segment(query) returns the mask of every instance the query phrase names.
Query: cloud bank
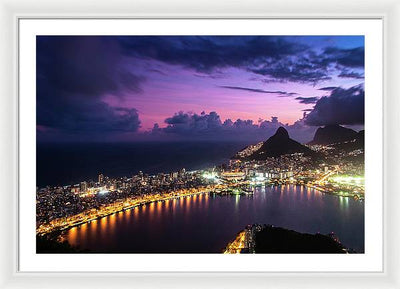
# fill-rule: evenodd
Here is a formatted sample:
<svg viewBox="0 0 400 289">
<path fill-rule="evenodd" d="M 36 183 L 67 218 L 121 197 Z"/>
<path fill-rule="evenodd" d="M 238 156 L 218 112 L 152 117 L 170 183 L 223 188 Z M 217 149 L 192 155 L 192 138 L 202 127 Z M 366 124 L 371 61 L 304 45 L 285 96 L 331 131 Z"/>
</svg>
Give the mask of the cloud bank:
<svg viewBox="0 0 400 289">
<path fill-rule="evenodd" d="M 105 94 L 110 93 L 123 97 L 122 92 L 141 93 L 141 83 L 146 80 L 140 75 L 135 75 L 122 66 L 118 48 L 114 43 L 98 37 L 61 37 L 53 36 L 49 37 L 39 36 L 37 40 L 37 127 L 45 127 L 49 130 L 59 130 L 67 133 L 78 132 L 88 133 L 95 132 L 106 132 L 126 131 L 135 132 L 140 126 L 140 121 L 136 109 L 123 107 L 112 107 L 101 99 Z"/>
<path fill-rule="evenodd" d="M 336 88 L 331 92 L 330 96 L 324 96 L 319 99 L 311 112 L 305 117 L 305 124 L 313 126 L 319 126 L 335 124 L 348 125 L 364 124 L 365 114 L 364 110 L 365 98 L 364 86 L 363 84 L 355 86 L 348 89 Z"/>
<path fill-rule="evenodd" d="M 241 141 L 252 142 L 262 141 L 273 135 L 280 126 L 284 126 L 295 139 L 301 142 L 307 142 L 311 140 L 316 129 L 317 128 L 304 125 L 303 119 L 298 121 L 292 125 L 284 124 L 278 121 L 278 118 L 273 116 L 270 121 L 261 119 L 256 123 L 251 120 L 236 119 L 236 120 L 227 119 L 223 122 L 217 112 L 212 112 L 208 113 L 204 112 L 198 114 L 191 112 L 185 112 L 181 111 L 176 113 L 172 116 L 165 119 L 166 127 L 161 128 L 159 124 L 155 124 L 150 134 L 155 139 L 174 139 L 197 140 Z"/>
<path fill-rule="evenodd" d="M 143 57 L 156 60 L 170 64 L 179 65 L 206 74 L 211 74 L 225 68 L 234 67 L 243 69 L 265 77 L 264 81 L 295 82 L 315 84 L 322 81 L 331 80 L 332 76 L 342 74 L 349 69 L 364 70 L 364 47 L 359 47 L 352 49 L 346 49 L 335 47 L 325 47 L 321 52 L 306 44 L 292 41 L 285 37 L 267 36 L 166 36 L 159 37 L 155 36 L 140 36 L 136 37 L 120 36 L 118 40 L 125 54 L 136 57 Z"/>
</svg>

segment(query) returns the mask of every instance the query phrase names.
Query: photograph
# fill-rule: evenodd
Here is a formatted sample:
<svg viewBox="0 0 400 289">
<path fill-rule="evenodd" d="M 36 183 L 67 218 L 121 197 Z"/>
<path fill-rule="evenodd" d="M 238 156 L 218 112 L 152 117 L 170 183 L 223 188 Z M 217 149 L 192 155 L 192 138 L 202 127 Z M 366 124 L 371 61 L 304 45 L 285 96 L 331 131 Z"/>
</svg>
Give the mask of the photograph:
<svg viewBox="0 0 400 289">
<path fill-rule="evenodd" d="M 36 254 L 359 254 L 365 254 L 365 198 L 364 161 L 365 97 L 365 35 L 36 35 L 36 145 L 36 210 Z"/>
</svg>

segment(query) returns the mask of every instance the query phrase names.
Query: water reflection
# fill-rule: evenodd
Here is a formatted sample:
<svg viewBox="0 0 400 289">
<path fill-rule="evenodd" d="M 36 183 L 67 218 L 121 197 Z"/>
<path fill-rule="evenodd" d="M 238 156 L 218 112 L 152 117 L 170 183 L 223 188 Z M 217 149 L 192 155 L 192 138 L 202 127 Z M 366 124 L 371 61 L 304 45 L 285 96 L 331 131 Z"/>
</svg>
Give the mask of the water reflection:
<svg viewBox="0 0 400 289">
<path fill-rule="evenodd" d="M 108 217 L 104 217 L 100 219 L 100 225 L 101 229 L 100 231 L 101 233 L 106 232 L 108 227 L 107 226 L 108 221 Z"/>
<path fill-rule="evenodd" d="M 109 233 L 112 234 L 113 234 L 115 228 L 116 222 L 116 218 L 117 218 L 116 214 L 111 214 L 113 215 L 109 216 Z"/>
<path fill-rule="evenodd" d="M 239 206 L 240 199 L 240 195 L 238 193 L 235 197 L 235 209 L 238 210 Z"/>
<path fill-rule="evenodd" d="M 152 220 L 153 220 L 154 214 L 155 203 L 153 202 L 151 202 L 149 206 L 149 213 L 148 211 L 149 219 Z"/>
<path fill-rule="evenodd" d="M 319 231 L 323 233 L 334 231 L 344 244 L 355 249 L 364 249 L 364 203 L 356 201 L 350 198 L 339 197 L 325 194 L 305 186 L 286 185 L 269 187 L 253 187 L 254 195 L 250 196 L 211 196 L 207 193 L 152 203 L 114 214 L 68 230 L 65 236 L 70 243 L 90 250 L 106 252 L 172 252 L 218 252 L 236 233 L 244 228 L 247 224 L 256 223 L 268 223 L 304 232 L 314 233 Z"/>
<path fill-rule="evenodd" d="M 78 229 L 77 227 L 75 227 L 71 228 L 68 232 L 68 242 L 72 243 L 70 244 L 75 244 L 77 243 L 77 239 Z"/>
</svg>

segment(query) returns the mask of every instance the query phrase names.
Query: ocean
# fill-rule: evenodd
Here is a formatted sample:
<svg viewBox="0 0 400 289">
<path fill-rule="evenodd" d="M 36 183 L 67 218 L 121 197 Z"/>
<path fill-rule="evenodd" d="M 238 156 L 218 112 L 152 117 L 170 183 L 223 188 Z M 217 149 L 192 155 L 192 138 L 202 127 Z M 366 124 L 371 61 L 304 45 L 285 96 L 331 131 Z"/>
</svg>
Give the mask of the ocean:
<svg viewBox="0 0 400 289">
<path fill-rule="evenodd" d="M 41 187 L 73 184 L 89 180 L 96 180 L 100 173 L 110 177 L 130 177 L 140 171 L 148 174 L 167 173 L 181 169 L 192 170 L 202 169 L 227 162 L 235 153 L 245 147 L 249 143 L 237 142 L 148 142 L 144 143 L 108 143 L 76 144 L 66 143 L 62 144 L 56 143 L 38 143 L 36 148 L 37 154 L 37 187 Z"/>
</svg>

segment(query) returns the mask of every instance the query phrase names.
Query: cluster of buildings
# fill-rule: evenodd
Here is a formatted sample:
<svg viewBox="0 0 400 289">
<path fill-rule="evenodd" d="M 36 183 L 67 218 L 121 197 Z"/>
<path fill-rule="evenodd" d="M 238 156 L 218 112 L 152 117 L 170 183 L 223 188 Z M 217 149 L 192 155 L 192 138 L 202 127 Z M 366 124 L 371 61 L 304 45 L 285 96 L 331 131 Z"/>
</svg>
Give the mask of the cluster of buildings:
<svg viewBox="0 0 400 289">
<path fill-rule="evenodd" d="M 158 194 L 185 189 L 197 188 L 205 183 L 199 172 L 187 172 L 184 168 L 178 172 L 172 172 L 168 174 L 162 173 L 155 175 L 148 175 L 141 172 L 129 178 L 125 177 L 121 178 L 111 178 L 100 174 L 97 181 L 83 181 L 78 184 L 53 187 L 48 187 L 37 189 L 36 199 L 37 225 L 61 218 L 78 214 L 88 210 L 101 208 L 101 206 L 124 200 L 128 198 Z"/>
<path fill-rule="evenodd" d="M 219 176 L 222 181 L 230 182 L 237 181 L 243 181 L 248 180 L 254 182 L 272 181 L 283 182 L 296 182 L 295 176 L 302 176 L 304 172 L 314 170 L 314 165 L 310 157 L 304 156 L 304 153 L 293 153 L 295 154 L 286 155 L 276 158 L 272 157 L 265 160 L 251 160 L 235 159 L 230 161 L 229 164 L 216 167 L 214 171 L 217 171 Z"/>
<path fill-rule="evenodd" d="M 274 183 L 287 183 L 312 185 L 319 189 L 334 193 L 339 192 L 346 196 L 341 190 L 351 191 L 350 196 L 363 194 L 363 184 L 328 183 L 327 180 L 335 174 L 364 175 L 364 161 L 351 161 L 352 159 L 359 160 L 363 155 L 363 150 L 343 151 L 332 150 L 329 146 L 313 146 L 313 149 L 322 152 L 326 155 L 326 163 L 314 159 L 301 153 L 297 153 L 268 158 L 264 160 L 245 160 L 241 158 L 232 160 L 227 164 L 220 165 L 208 170 L 187 172 L 184 168 L 178 171 L 153 175 L 149 175 L 141 172 L 131 177 L 112 178 L 99 174 L 97 180 L 85 181 L 72 185 L 52 187 L 48 187 L 37 189 L 37 221 L 38 225 L 57 219 L 76 215 L 89 210 L 98 210 L 102 207 L 128 199 L 166 194 L 180 190 L 190 190 L 210 186 L 221 185 L 226 190 L 233 186 L 244 185 Z M 262 143 L 249 147 L 238 153 L 244 156 L 258 150 Z"/>
<path fill-rule="evenodd" d="M 250 145 L 244 149 L 240 151 L 237 153 L 237 157 L 242 158 L 246 158 L 252 155 L 253 155 L 253 153 L 257 151 L 261 148 L 264 143 L 265 142 L 260 142 L 254 145 Z"/>
<path fill-rule="evenodd" d="M 233 254 L 248 253 L 252 253 L 250 254 L 256 253 L 256 234 L 264 229 L 268 227 L 272 227 L 272 225 L 260 224 L 253 224 L 251 225 L 247 225 L 244 230 L 240 232 L 237 236 L 234 241 L 230 242 L 225 249 L 223 253 L 226 254 Z"/>
</svg>

